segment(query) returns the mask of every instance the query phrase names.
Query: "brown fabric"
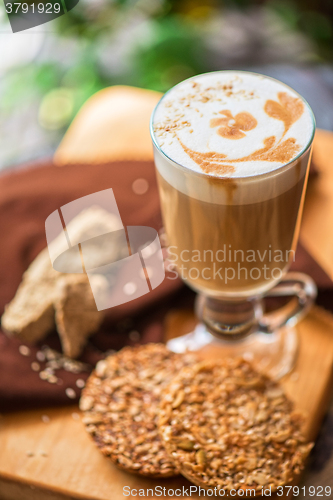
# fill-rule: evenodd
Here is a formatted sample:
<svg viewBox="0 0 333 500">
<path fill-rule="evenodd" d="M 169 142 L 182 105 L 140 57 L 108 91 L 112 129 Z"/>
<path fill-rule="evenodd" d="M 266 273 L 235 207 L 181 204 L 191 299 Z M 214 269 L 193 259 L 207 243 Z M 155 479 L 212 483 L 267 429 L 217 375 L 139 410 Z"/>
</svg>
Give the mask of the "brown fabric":
<svg viewBox="0 0 333 500">
<path fill-rule="evenodd" d="M 109 187 L 113 188 L 124 225 L 145 225 L 160 229 L 161 219 L 154 167 L 152 162 L 115 162 L 111 164 L 89 166 L 77 165 L 61 168 L 53 166 L 50 160 L 30 168 L 23 168 L 0 177 L 0 227 L 1 233 L 0 256 L 0 311 L 2 315 L 4 307 L 14 296 L 24 271 L 40 251 L 46 246 L 44 222 L 50 213 L 64 204 L 77 198 Z M 165 279 L 163 283 L 151 293 L 126 304 L 109 310 L 107 318 L 98 334 L 91 338 L 81 359 L 93 366 L 105 351 L 134 343 L 128 334 L 134 330 L 140 332 L 140 343 L 162 340 L 162 323 L 164 315 L 173 307 L 192 307 L 194 294 L 177 280 Z M 78 400 L 79 391 L 75 383 L 78 378 L 86 378 L 87 374 L 76 375 L 63 371 L 56 372 L 62 383 L 53 385 L 40 379 L 38 374 L 31 369 L 31 363 L 36 361 L 36 353 L 41 346 L 32 347 L 30 355 L 26 357 L 19 353 L 20 341 L 8 338 L 0 331 L 0 411 L 5 411 L 74 403 L 66 396 L 65 389 L 71 386 L 75 391 Z M 300 245 L 294 268 L 305 271 L 316 279 L 319 286 L 328 287 L 333 283 Z M 138 195 L 133 192 L 132 185 L 137 178 L 143 178 L 148 181 L 149 189 L 144 195 Z M 59 339 L 54 331 L 43 343 L 60 351 Z"/>
<path fill-rule="evenodd" d="M 160 229 L 161 220 L 154 167 L 152 162 L 118 162 L 110 165 L 54 167 L 51 162 L 46 162 L 34 168 L 26 168 L 0 177 L 0 224 L 1 234 L 0 257 L 0 310 L 2 315 L 4 307 L 14 296 L 23 274 L 30 263 L 46 245 L 45 230 L 45 220 L 50 213 L 64 204 L 77 198 L 109 187 L 113 188 L 124 225 L 145 225 Z M 76 378 L 86 378 L 86 375 L 74 375 L 64 371 L 58 371 L 57 375 L 63 381 L 62 385 L 52 385 L 40 379 L 38 374 L 31 369 L 31 363 L 36 360 L 36 353 L 39 347 L 31 348 L 31 355 L 27 357 L 21 355 L 18 350 L 20 343 L 17 339 L 10 339 L 0 331 L 0 411 L 69 403 L 74 402 L 65 395 L 65 388 L 72 387 L 79 396 L 79 391 L 75 384 Z M 124 345 L 133 343 L 127 335 L 133 330 L 138 330 L 141 336 L 140 342 L 158 341 L 162 339 L 162 327 L 161 318 L 171 305 L 166 298 L 181 288 L 180 281 L 166 279 L 160 286 L 150 293 L 124 305 L 109 310 L 107 319 L 100 331 L 91 341 L 85 350 L 82 359 L 93 366 L 107 349 L 118 349 Z M 132 189 L 132 183 L 138 178 L 143 178 L 148 181 L 148 191 L 142 195 L 135 194 Z M 59 337 L 54 333 L 42 342 L 60 351 Z"/>
</svg>

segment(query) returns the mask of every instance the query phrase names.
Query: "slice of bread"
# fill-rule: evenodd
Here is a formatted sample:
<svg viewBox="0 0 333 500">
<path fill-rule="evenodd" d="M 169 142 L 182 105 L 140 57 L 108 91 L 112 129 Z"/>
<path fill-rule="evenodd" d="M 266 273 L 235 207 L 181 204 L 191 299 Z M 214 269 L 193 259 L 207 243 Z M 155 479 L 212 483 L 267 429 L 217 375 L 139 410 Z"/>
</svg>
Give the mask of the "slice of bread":
<svg viewBox="0 0 333 500">
<path fill-rule="evenodd" d="M 79 356 L 83 349 L 89 336 L 97 331 L 104 317 L 103 311 L 98 311 L 95 302 L 87 276 L 82 274 L 70 274 L 59 279 L 56 285 L 57 291 L 56 297 L 54 302 L 56 327 L 60 337 L 63 351 L 66 355 L 72 358 Z"/>
<path fill-rule="evenodd" d="M 54 308 L 53 304 L 56 292 L 55 284 L 59 274 L 52 268 L 47 248 L 44 249 L 36 258 L 25 273 L 14 298 L 5 308 L 5 311 L 1 319 L 1 325 L 4 331 L 10 335 L 18 336 L 23 342 L 34 343 L 44 338 L 47 334 L 54 326 Z"/>
<path fill-rule="evenodd" d="M 1 320 L 2 329 L 9 335 L 16 336 L 26 343 L 34 343 L 40 341 L 56 326 L 61 339 L 64 354 L 71 357 L 76 357 L 80 355 L 88 337 L 98 329 L 104 317 L 104 312 L 97 309 L 86 273 L 73 274 L 77 270 L 70 256 L 64 261 L 70 273 L 57 271 L 53 269 L 50 258 L 51 253 L 59 255 L 66 250 L 62 233 L 49 244 L 50 254 L 47 248 L 42 251 L 31 264 L 23 276 L 22 281 L 13 300 L 6 307 Z M 84 241 L 84 257 L 87 261 L 97 266 L 120 259 L 128 254 L 127 243 L 122 230 L 119 230 L 119 222 L 114 215 L 98 206 L 93 206 L 84 210 L 71 220 L 67 227 L 67 231 L 78 241 Z M 96 239 L 96 234 L 102 235 Z"/>
</svg>

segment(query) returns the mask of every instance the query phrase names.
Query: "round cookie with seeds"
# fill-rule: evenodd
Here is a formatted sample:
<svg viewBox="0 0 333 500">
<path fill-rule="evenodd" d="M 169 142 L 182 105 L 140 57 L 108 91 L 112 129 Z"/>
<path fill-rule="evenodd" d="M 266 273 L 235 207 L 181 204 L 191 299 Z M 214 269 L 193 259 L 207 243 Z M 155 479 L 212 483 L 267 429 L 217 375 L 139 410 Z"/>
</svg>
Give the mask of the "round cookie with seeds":
<svg viewBox="0 0 333 500">
<path fill-rule="evenodd" d="M 288 400 L 280 386 L 254 370 L 249 363 L 241 359 L 225 359 L 216 361 L 204 361 L 183 369 L 172 381 L 167 388 L 161 401 L 159 424 L 160 433 L 166 448 L 181 473 L 196 485 L 209 489 L 215 488 L 227 490 L 253 489 L 258 496 L 264 488 L 271 488 L 272 493 L 278 487 L 289 483 L 301 470 L 312 445 L 307 443 L 301 431 L 302 423 L 302 416 L 294 411 L 292 403 Z"/>
<path fill-rule="evenodd" d="M 149 344 L 138 347 L 127 347 L 115 354 L 98 363 L 95 370 L 88 380 L 80 401 L 80 408 L 84 413 L 84 424 L 103 454 L 110 458 L 117 466 L 130 472 L 153 477 L 167 477 L 179 474 L 172 459 L 166 451 L 159 435 L 157 425 L 160 397 L 162 392 L 176 374 L 184 367 L 198 361 L 193 354 L 176 354 L 170 351 L 162 344 Z"/>
</svg>

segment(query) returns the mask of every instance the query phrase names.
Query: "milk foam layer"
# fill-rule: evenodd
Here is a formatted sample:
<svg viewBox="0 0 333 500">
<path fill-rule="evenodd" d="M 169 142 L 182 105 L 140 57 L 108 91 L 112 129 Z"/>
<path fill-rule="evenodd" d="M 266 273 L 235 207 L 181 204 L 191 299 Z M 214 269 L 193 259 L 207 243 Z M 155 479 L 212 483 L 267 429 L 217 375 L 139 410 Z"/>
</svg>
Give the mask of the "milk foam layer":
<svg viewBox="0 0 333 500">
<path fill-rule="evenodd" d="M 191 170 L 219 177 L 249 177 L 271 172 L 288 163 L 307 147 L 313 134 L 314 124 L 311 110 L 295 91 L 279 82 L 267 77 L 250 73 L 222 71 L 197 76 L 183 82 L 172 89 L 163 97 L 156 109 L 153 120 L 154 137 L 161 150 L 172 160 Z"/>
</svg>

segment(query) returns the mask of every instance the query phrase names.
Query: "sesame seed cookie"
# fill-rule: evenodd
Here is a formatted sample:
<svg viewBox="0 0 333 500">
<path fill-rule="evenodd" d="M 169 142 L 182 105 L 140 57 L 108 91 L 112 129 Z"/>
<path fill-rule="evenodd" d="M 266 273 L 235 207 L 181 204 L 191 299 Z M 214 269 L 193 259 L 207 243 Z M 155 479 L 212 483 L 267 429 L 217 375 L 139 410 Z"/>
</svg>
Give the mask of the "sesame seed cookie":
<svg viewBox="0 0 333 500">
<path fill-rule="evenodd" d="M 307 443 L 301 431 L 302 423 L 302 416 L 294 411 L 292 403 L 288 400 L 280 386 L 254 370 L 249 363 L 241 359 L 225 359 L 216 361 L 204 361 L 183 369 L 172 381 L 164 393 L 160 406 L 159 428 L 165 447 L 172 457 L 181 474 L 198 486 L 208 489 L 216 487 L 228 491 L 248 488 L 254 490 L 257 495 L 265 488 L 271 487 L 271 492 L 276 491 L 278 487 L 289 483 L 301 470 L 312 445 Z"/>
<path fill-rule="evenodd" d="M 166 451 L 158 433 L 157 423 L 159 411 L 158 407 L 162 391 L 175 375 L 184 367 L 197 361 L 193 354 L 176 354 L 170 351 L 162 344 L 148 344 L 137 347 L 126 347 L 117 353 L 98 363 L 95 370 L 88 380 L 80 401 L 80 408 L 84 413 L 84 424 L 103 454 L 110 458 L 117 466 L 130 472 L 152 477 L 167 477 L 179 474 L 172 459 Z"/>
</svg>

